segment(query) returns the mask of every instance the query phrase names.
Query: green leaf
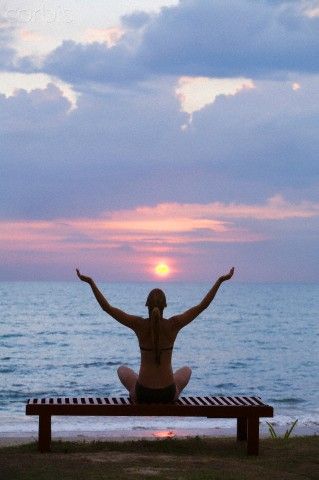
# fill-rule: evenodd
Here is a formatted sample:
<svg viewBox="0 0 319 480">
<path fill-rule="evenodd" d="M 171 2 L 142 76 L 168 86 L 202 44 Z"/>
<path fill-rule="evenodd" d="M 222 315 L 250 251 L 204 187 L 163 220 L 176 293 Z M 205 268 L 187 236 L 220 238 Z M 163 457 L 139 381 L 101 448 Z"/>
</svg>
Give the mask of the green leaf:
<svg viewBox="0 0 319 480">
<path fill-rule="evenodd" d="M 275 431 L 273 425 L 268 422 L 266 422 L 269 428 L 269 430 L 270 434 L 273 439 L 277 438 L 277 435 Z"/>
<path fill-rule="evenodd" d="M 285 436 L 284 434 L 284 439 L 288 439 L 292 432 L 298 421 L 298 419 L 296 419 L 293 423 L 290 429 L 286 431 Z"/>
</svg>

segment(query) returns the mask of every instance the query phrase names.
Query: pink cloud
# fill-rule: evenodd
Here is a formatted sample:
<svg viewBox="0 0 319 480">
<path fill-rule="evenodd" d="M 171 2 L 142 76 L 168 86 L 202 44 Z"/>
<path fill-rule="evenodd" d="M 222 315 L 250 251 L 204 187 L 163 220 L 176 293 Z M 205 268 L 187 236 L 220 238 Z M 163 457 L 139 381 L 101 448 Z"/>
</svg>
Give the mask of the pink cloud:
<svg viewBox="0 0 319 480">
<path fill-rule="evenodd" d="M 135 264 L 138 270 L 150 271 L 155 261 L 169 257 L 173 272 L 179 272 L 179 267 L 175 260 L 179 256 L 199 255 L 203 245 L 218 243 L 246 243 L 257 242 L 267 239 L 269 235 L 240 226 L 241 219 L 251 219 L 260 223 L 271 220 L 279 223 L 289 219 L 310 218 L 319 215 L 319 204 L 308 202 L 290 203 L 278 194 L 262 204 L 254 205 L 216 202 L 205 204 L 162 203 L 153 207 L 145 206 L 132 209 L 108 212 L 98 218 L 61 219 L 48 221 L 0 221 L 0 248 L 5 256 L 13 262 L 28 262 L 28 251 L 32 256 L 32 263 L 45 263 L 49 257 L 58 263 L 66 261 L 76 264 L 83 259 L 88 264 L 98 264 L 107 257 L 107 263 Z"/>
<path fill-rule="evenodd" d="M 113 47 L 121 38 L 124 34 L 124 30 L 119 27 L 111 27 L 106 29 L 96 28 L 88 28 L 85 32 L 83 36 L 85 42 L 90 43 L 97 42 L 102 43 L 106 43 L 109 48 Z"/>
<path fill-rule="evenodd" d="M 319 204 L 308 202 L 301 202 L 297 204 L 288 203 L 282 196 L 278 195 L 269 199 L 265 204 L 253 205 L 215 202 L 207 204 L 190 204 L 168 203 L 159 204 L 153 207 L 145 206 L 133 209 L 108 212 L 99 218 L 93 218 L 44 221 L 1 221 L 0 242 L 2 250 L 10 250 L 34 248 L 60 251 L 74 249 L 93 249 L 116 248 L 121 244 L 131 244 L 137 251 L 144 247 L 151 251 L 168 251 L 173 248 L 206 242 L 253 242 L 263 240 L 265 236 L 238 226 L 238 219 L 253 219 L 259 222 L 267 220 L 281 221 L 293 218 L 308 218 L 319 215 Z"/>
<path fill-rule="evenodd" d="M 37 32 L 31 30 L 25 29 L 23 29 L 19 31 L 19 33 L 21 40 L 28 42 L 41 42 L 45 41 L 45 37 Z"/>
<path fill-rule="evenodd" d="M 227 204 L 219 202 L 214 202 L 206 204 L 191 204 L 169 203 L 158 204 L 156 207 L 141 207 L 134 210 L 137 214 L 145 218 L 164 218 L 168 217 L 176 220 L 184 215 L 193 220 L 198 219 L 213 219 L 216 224 L 221 223 L 220 228 L 226 227 L 226 219 L 234 219 L 243 218 L 259 220 L 283 220 L 293 218 L 309 218 L 319 215 L 319 203 L 316 203 L 304 201 L 297 203 L 288 202 L 279 194 L 269 198 L 265 204 L 240 204 L 233 203 Z M 127 211 L 130 216 L 133 211 Z"/>
</svg>

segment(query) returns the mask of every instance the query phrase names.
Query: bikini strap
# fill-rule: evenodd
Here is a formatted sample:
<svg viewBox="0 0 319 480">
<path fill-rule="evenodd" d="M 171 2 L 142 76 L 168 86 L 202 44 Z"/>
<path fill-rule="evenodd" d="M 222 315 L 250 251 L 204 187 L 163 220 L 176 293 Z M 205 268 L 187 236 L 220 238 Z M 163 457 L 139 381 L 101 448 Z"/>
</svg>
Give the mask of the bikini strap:
<svg viewBox="0 0 319 480">
<path fill-rule="evenodd" d="M 140 350 L 143 351 L 154 351 L 154 349 L 152 348 L 145 348 L 141 346 L 140 345 Z M 173 346 L 170 347 L 162 348 L 161 347 L 160 351 L 164 351 L 173 350 Z"/>
</svg>

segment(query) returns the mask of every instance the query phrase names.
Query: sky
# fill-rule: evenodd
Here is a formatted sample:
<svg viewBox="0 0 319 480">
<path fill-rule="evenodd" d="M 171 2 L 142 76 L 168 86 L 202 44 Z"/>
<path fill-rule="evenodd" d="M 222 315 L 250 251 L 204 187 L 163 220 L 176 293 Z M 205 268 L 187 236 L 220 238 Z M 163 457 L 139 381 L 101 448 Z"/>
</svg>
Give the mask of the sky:
<svg viewBox="0 0 319 480">
<path fill-rule="evenodd" d="M 236 269 L 235 282 L 317 282 L 319 270 L 318 242 L 319 210 L 319 0 L 213 0 L 41 1 L 0 1 L 0 280 L 75 280 L 75 267 L 99 281 L 213 281 L 234 265 Z"/>
</svg>

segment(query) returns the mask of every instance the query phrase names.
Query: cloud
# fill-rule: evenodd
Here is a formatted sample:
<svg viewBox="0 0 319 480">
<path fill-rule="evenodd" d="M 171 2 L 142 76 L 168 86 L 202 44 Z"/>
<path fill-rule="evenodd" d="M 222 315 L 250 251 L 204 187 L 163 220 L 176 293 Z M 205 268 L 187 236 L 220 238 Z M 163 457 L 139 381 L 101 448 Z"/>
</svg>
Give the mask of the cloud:
<svg viewBox="0 0 319 480">
<path fill-rule="evenodd" d="M 241 225 L 241 219 L 252 219 L 259 224 L 268 221 L 282 222 L 291 219 L 307 219 L 319 217 L 319 203 L 304 201 L 297 203 L 293 203 L 286 200 L 280 195 L 276 195 L 263 204 L 227 204 L 220 202 L 213 202 L 209 204 L 191 204 L 165 203 L 152 206 L 144 206 L 131 209 L 107 212 L 97 218 L 89 218 L 59 219 L 48 221 L 1 221 L 1 231 L 0 236 L 1 248 L 8 251 L 29 249 L 68 251 L 74 249 L 95 249 L 119 248 L 121 244 L 130 245 L 138 250 L 152 246 L 152 250 L 174 247 L 199 243 L 216 242 L 250 243 L 266 239 L 268 235 L 262 235 L 258 232 L 245 230 Z"/>
<path fill-rule="evenodd" d="M 150 14 L 142 11 L 136 11 L 132 13 L 127 15 L 123 15 L 121 18 L 122 24 L 126 27 L 133 29 L 139 29 L 146 26 L 150 21 L 152 17 Z"/>
<path fill-rule="evenodd" d="M 97 216 L 107 209 L 127 208 L 145 203 L 151 205 L 166 202 L 190 203 L 233 202 L 256 203 L 272 196 L 279 191 L 290 200 L 316 197 L 318 186 L 318 105 L 316 101 L 318 78 L 296 78 L 303 87 L 297 91 L 291 90 L 291 82 L 258 82 L 253 90 L 242 90 L 237 96 L 218 96 L 214 103 L 193 114 L 193 122 L 186 132 L 179 129 L 187 120 L 174 93 L 175 81 L 150 84 L 147 89 L 125 91 L 111 90 L 105 92 L 83 93 L 78 99 L 78 108 L 70 112 L 70 104 L 61 89 L 51 85 L 28 92 L 21 90 L 8 98 L 0 95 L 0 121 L 2 174 L 0 180 L 0 218 L 50 219 L 60 217 Z"/>
<path fill-rule="evenodd" d="M 10 24 L 7 20 L 0 16 L 0 71 L 9 70 L 14 69 L 14 64 L 16 57 L 16 52 L 13 46 L 15 31 L 14 27 Z"/>
<path fill-rule="evenodd" d="M 137 208 L 132 212 L 125 212 L 116 214 L 124 217 L 127 222 L 132 216 L 150 221 L 155 218 L 159 220 L 163 219 L 164 221 L 168 218 L 177 223 L 184 218 L 192 219 L 198 221 L 211 221 L 215 219 L 217 230 L 224 231 L 224 225 L 218 225 L 219 219 L 238 219 L 240 218 L 253 219 L 257 221 L 272 220 L 284 220 L 294 218 L 310 218 L 319 216 L 319 203 L 304 201 L 297 203 L 290 202 L 284 199 L 282 195 L 278 194 L 268 199 L 265 204 L 247 204 L 233 203 L 227 204 L 220 202 L 214 202 L 206 204 L 190 204 L 168 203 L 160 204 L 154 207 L 143 207 Z M 200 229 L 200 223 L 195 227 Z M 214 230 L 213 224 L 210 229 Z M 192 225 L 187 223 L 189 227 Z"/>
<path fill-rule="evenodd" d="M 304 77 L 299 83 L 304 87 L 297 91 L 291 90 L 291 82 L 258 82 L 255 89 L 230 97 L 221 96 L 216 99 L 215 103 L 193 114 L 192 137 L 196 136 L 196 147 L 203 162 L 215 165 L 215 173 L 222 172 L 230 178 L 246 179 L 256 193 L 263 183 L 276 189 L 297 188 L 318 184 L 318 166 L 315 152 L 318 148 L 318 127 L 315 121 L 317 107 L 314 101 L 317 89 L 309 78 Z M 195 148 L 191 151 L 195 156 Z M 261 182 L 262 175 L 265 182 Z"/>
<path fill-rule="evenodd" d="M 183 76 L 223 78 L 242 77 L 254 79 L 284 76 L 291 72 L 308 73 L 315 73 L 319 71 L 319 61 L 317 53 L 319 49 L 319 18 L 314 14 L 304 14 L 317 11 L 304 9 L 298 1 L 280 2 L 241 0 L 181 0 L 178 5 L 164 8 L 157 14 L 149 15 L 140 12 L 123 18 L 123 26 L 126 31 L 113 48 L 107 48 L 102 38 L 102 43 L 82 44 L 70 40 L 64 42 L 47 56 L 42 67 L 42 71 L 56 75 L 69 82 L 96 82 L 116 84 L 128 84 L 145 80 L 157 76 Z"/>
<path fill-rule="evenodd" d="M 244 76 L 250 78 L 260 78 L 280 72 L 318 72 L 319 64 L 317 53 L 319 44 L 318 20 L 304 16 L 297 1 L 269 3 L 264 1 L 232 0 L 225 2 L 221 0 L 184 0 L 176 7 L 163 10 L 144 35 L 139 54 L 150 69 L 159 73 L 216 77 Z"/>
<path fill-rule="evenodd" d="M 291 86 L 292 90 L 296 91 L 300 89 L 301 87 L 300 83 L 296 82 L 293 82 Z"/>
<path fill-rule="evenodd" d="M 36 133 L 40 134 L 44 132 L 52 126 L 53 121 L 57 121 L 68 112 L 70 105 L 69 101 L 63 96 L 63 92 L 53 83 L 50 83 L 44 88 L 33 89 L 29 91 L 22 89 L 17 89 L 12 95 L 7 98 L 4 96 L 0 96 L 1 113 L 0 114 L 2 132 L 20 134 L 18 133 L 31 134 L 30 138 L 25 138 L 28 142 L 32 140 L 32 134 Z M 22 148 L 18 144 L 17 147 Z"/>
<path fill-rule="evenodd" d="M 8 254 L 2 261 L 2 272 L 18 272 L 19 266 L 36 264 L 38 275 L 43 265 L 60 265 L 65 270 L 80 258 L 98 269 L 110 264 L 121 265 L 123 278 L 128 278 L 124 270 L 162 256 L 183 260 L 184 268 L 205 279 L 208 263 L 224 267 L 225 257 L 231 263 L 241 262 L 246 272 L 255 279 L 252 264 L 258 264 L 269 270 L 279 268 L 284 257 L 289 263 L 285 271 L 288 279 L 297 268 L 300 272 L 308 254 L 308 259 L 317 258 L 318 136 L 318 75 L 300 74 L 298 71 L 306 71 L 313 55 L 313 30 L 317 28 L 318 17 L 306 15 L 300 2 L 237 2 L 182 1 L 177 7 L 163 9 L 161 13 L 123 19 L 125 34 L 111 47 L 102 31 L 99 33 L 101 42 L 79 44 L 68 40 L 44 58 L 43 68 L 51 72 L 41 79 L 55 79 L 48 84 L 39 78 L 24 74 L 22 81 L 38 78 L 37 88 L 25 88 L 0 95 L 1 176 L 0 177 L 0 217 L 2 230 L 12 231 L 16 243 L 10 243 L 8 236 L 2 245 Z M 2 30 L 2 45 L 7 69 L 36 70 L 31 57 L 17 58 L 10 48 L 15 33 L 7 26 Z M 77 98 L 77 108 L 70 111 L 70 99 L 54 72 L 82 93 Z M 238 40 L 238 64 L 227 49 Z M 181 129 L 192 111 L 192 121 L 184 132 Z M 295 60 L 294 72 L 289 74 L 288 59 Z M 201 89 L 201 97 L 190 105 L 189 101 Z M 247 16 L 247 33 L 239 20 Z M 143 278 L 136 269 L 132 278 Z M 272 46 L 277 41 L 278 59 Z M 314 261 L 312 278 L 316 278 Z"/>
<path fill-rule="evenodd" d="M 244 90 L 255 88 L 254 82 L 249 79 L 240 78 L 222 79 L 215 79 L 204 77 L 180 77 L 175 91 L 176 95 L 179 100 L 181 106 L 181 110 L 189 114 L 189 122 L 181 126 L 184 131 L 192 121 L 192 114 L 210 104 L 214 103 L 216 99 L 219 95 L 235 95 Z"/>
<path fill-rule="evenodd" d="M 318 17 L 319 17 L 319 4 L 318 0 L 302 0 L 302 10 L 304 14 L 305 15 L 311 18 Z"/>
<path fill-rule="evenodd" d="M 298 240 L 298 233 L 304 229 L 303 219 L 319 219 L 319 203 L 305 201 L 292 203 L 278 195 L 261 204 L 230 204 L 219 202 L 213 202 L 209 204 L 192 204 L 164 203 L 153 206 L 143 206 L 125 210 L 109 211 L 95 218 L 60 218 L 49 221 L 0 221 L 0 249 L 4 252 L 5 264 L 18 264 L 23 266 L 29 262 L 33 265 L 50 264 L 67 266 L 71 274 L 77 264 L 104 265 L 115 271 L 122 265 L 130 265 L 130 270 L 141 278 L 151 275 L 156 263 L 163 261 L 169 264 L 175 276 L 182 278 L 185 265 L 192 263 L 192 259 L 200 259 L 203 264 L 199 270 L 203 269 L 209 246 L 225 249 L 227 245 L 235 245 L 239 249 L 244 245 L 250 245 L 252 257 L 255 243 L 269 244 L 275 239 L 280 240 L 285 229 L 284 223 L 291 220 L 296 224 L 292 237 Z M 271 230 L 268 226 L 270 220 L 279 226 Z M 246 219 L 255 221 L 247 225 L 242 221 Z M 192 273 L 198 275 L 198 265 Z M 311 231 L 309 223 L 307 228 Z"/>
<path fill-rule="evenodd" d="M 175 91 L 180 101 L 182 110 L 187 113 L 191 114 L 214 102 L 217 96 L 222 95 L 233 95 L 237 94 L 242 90 L 255 88 L 253 81 L 249 79 L 240 78 L 228 79 L 216 79 L 204 77 L 180 77 L 178 81 L 178 85 Z"/>
<path fill-rule="evenodd" d="M 35 31 L 27 29 L 23 29 L 19 31 L 19 34 L 22 41 L 27 42 L 43 42 L 45 39 L 45 37 Z"/>
<path fill-rule="evenodd" d="M 39 93 L 47 88 L 48 84 L 55 85 L 63 95 L 70 103 L 69 111 L 77 107 L 77 101 L 79 94 L 74 91 L 70 85 L 58 79 L 49 76 L 45 74 L 25 74 L 14 72 L 4 72 L 0 74 L 0 93 L 6 94 L 6 97 L 15 96 L 19 97 L 19 90 L 30 92 L 37 90 Z"/>
<path fill-rule="evenodd" d="M 89 28 L 85 31 L 83 35 L 83 39 L 85 43 L 92 43 L 96 42 L 101 43 L 105 42 L 109 48 L 113 47 L 120 39 L 124 33 L 123 29 L 116 27 L 112 27 L 107 29 L 95 28 Z"/>
<path fill-rule="evenodd" d="M 36 70 L 41 71 L 58 76 L 62 79 L 74 84 L 89 81 L 101 83 L 120 84 L 127 84 L 133 81 L 139 81 L 146 77 L 142 67 L 135 61 L 134 54 L 126 45 L 120 41 L 110 49 L 105 43 L 81 44 L 69 40 L 62 42 L 64 43 L 47 56 L 42 67 Z"/>
</svg>

